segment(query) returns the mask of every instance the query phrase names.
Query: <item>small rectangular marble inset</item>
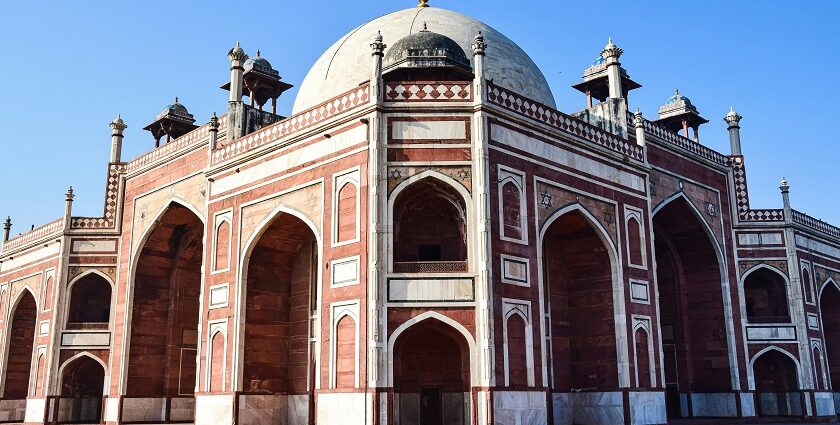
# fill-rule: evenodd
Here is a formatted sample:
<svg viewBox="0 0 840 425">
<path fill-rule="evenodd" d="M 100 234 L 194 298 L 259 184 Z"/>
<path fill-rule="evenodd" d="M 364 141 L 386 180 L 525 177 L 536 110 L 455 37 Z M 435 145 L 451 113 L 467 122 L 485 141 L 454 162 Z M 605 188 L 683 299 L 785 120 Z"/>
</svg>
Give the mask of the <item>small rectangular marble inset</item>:
<svg viewBox="0 0 840 425">
<path fill-rule="evenodd" d="M 529 263 L 528 259 L 501 254 L 502 268 L 502 282 L 515 285 L 529 287 Z"/>
<path fill-rule="evenodd" d="M 630 279 L 630 288 L 631 298 L 632 302 L 647 304 L 649 304 L 650 299 L 649 292 L 649 285 L 646 281 Z"/>
<path fill-rule="evenodd" d="M 332 261 L 331 266 L 332 274 L 331 287 L 339 287 L 359 284 L 359 256 L 347 258 Z"/>
<path fill-rule="evenodd" d="M 467 302 L 474 301 L 473 282 L 471 278 L 441 278 L 439 279 L 392 279 L 388 281 L 388 300 L 392 302 Z"/>
<path fill-rule="evenodd" d="M 794 325 L 748 325 L 747 329 L 747 340 L 751 342 L 758 341 L 786 341 L 793 342 L 797 341 L 796 330 Z"/>
</svg>

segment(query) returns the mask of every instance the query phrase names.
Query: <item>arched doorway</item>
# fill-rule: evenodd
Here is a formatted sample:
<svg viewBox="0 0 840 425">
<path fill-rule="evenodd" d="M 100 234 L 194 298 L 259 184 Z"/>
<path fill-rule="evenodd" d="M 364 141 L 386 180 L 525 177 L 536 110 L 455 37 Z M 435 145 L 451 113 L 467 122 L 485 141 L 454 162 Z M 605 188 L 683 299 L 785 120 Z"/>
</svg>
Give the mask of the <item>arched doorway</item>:
<svg viewBox="0 0 840 425">
<path fill-rule="evenodd" d="M 467 256 L 466 205 L 463 197 L 450 185 L 435 178 L 427 177 L 410 185 L 399 193 L 394 201 L 393 212 L 394 237 L 393 268 L 395 272 L 405 273 L 462 272 L 467 271 Z"/>
<path fill-rule="evenodd" d="M 95 273 L 89 273 L 71 284 L 70 290 L 67 323 L 67 329 L 107 329 L 110 318 L 111 294 L 111 285 L 105 278 Z"/>
<path fill-rule="evenodd" d="M 243 360 L 243 390 L 252 399 L 262 399 L 262 405 L 288 412 L 289 417 L 314 419 L 315 347 L 309 340 L 315 334 L 311 324 L 318 310 L 317 294 L 319 259 L 318 239 L 307 223 L 292 214 L 280 212 L 257 238 L 250 251 L 244 272 L 246 288 Z M 306 399 L 305 403 L 290 403 L 291 395 L 297 400 Z"/>
<path fill-rule="evenodd" d="M 436 319 L 426 319 L 414 325 L 398 336 L 393 348 L 394 422 L 399 425 L 470 425 L 470 349 L 463 336 L 450 326 Z"/>
<path fill-rule="evenodd" d="M 666 394 L 666 406 L 668 417 L 675 418 L 681 416 L 681 394 L 727 392 L 732 389 L 730 373 L 729 352 L 722 289 L 721 267 L 714 244 L 698 214 L 685 198 L 680 197 L 661 207 L 653 217 L 659 296 L 660 320 L 662 332 Z"/>
<path fill-rule="evenodd" d="M 101 419 L 103 401 L 105 369 L 99 362 L 86 354 L 69 361 L 63 368 L 61 375 L 61 388 L 60 392 L 61 398 L 59 402 L 58 417 L 58 422 L 83 423 L 98 423 Z"/>
<path fill-rule="evenodd" d="M 5 382 L 3 396 L 3 400 L 16 400 L 25 399 L 29 392 L 30 375 L 32 367 L 33 350 L 37 317 L 37 308 L 34 296 L 27 290 L 23 290 L 12 314 L 7 344 L 8 355 L 5 373 Z"/>
<path fill-rule="evenodd" d="M 123 411 L 135 411 L 141 408 L 133 406 L 134 398 L 168 399 L 168 408 L 163 410 L 179 417 L 160 418 L 167 420 L 191 420 L 196 377 L 199 298 L 201 284 L 204 223 L 191 209 L 173 202 L 152 226 L 145 241 L 141 247 L 134 271 L 132 309 L 127 371 L 126 398 Z"/>
<path fill-rule="evenodd" d="M 830 281 L 825 285 L 820 294 L 819 303 L 819 307 L 823 329 L 823 334 L 825 345 L 825 350 L 824 355 L 826 360 L 830 385 L 826 388 L 831 388 L 837 391 L 840 386 L 840 287 Z"/>
<path fill-rule="evenodd" d="M 614 389 L 619 386 L 615 317 L 613 297 L 613 271 L 610 252 L 588 217 L 578 209 L 564 214 L 553 221 L 545 231 L 543 240 L 542 267 L 544 273 L 546 310 L 550 316 L 550 379 L 552 390 L 562 393 Z"/>
<path fill-rule="evenodd" d="M 799 416 L 803 413 L 799 391 L 797 366 L 792 358 L 776 349 L 770 349 L 759 355 L 753 361 L 753 371 L 759 416 Z"/>
<path fill-rule="evenodd" d="M 787 285 L 785 279 L 779 273 L 765 267 L 761 267 L 749 273 L 745 278 L 743 286 L 747 319 L 748 323 L 790 323 L 790 317 L 788 312 Z"/>
</svg>

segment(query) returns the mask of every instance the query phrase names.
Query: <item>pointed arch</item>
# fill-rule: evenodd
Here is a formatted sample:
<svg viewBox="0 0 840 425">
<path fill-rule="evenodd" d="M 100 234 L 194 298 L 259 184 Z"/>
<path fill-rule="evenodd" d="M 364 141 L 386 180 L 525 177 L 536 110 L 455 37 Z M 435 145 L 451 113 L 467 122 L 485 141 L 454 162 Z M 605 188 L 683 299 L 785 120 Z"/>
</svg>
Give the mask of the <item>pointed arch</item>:
<svg viewBox="0 0 840 425">
<path fill-rule="evenodd" d="M 702 214 L 688 197 L 681 191 L 680 191 L 662 200 L 652 211 L 651 216 L 655 217 L 660 210 L 674 202 L 682 200 L 692 213 L 696 219 L 700 222 L 701 226 L 705 232 L 714 248 L 722 272 L 725 271 L 724 265 L 726 264 L 722 250 L 722 246 L 710 225 Z M 721 274 L 724 276 L 727 274 L 723 273 Z"/>
<path fill-rule="evenodd" d="M 39 308 L 35 291 L 25 284 L 10 305 L 6 334 L 4 355 L 3 360 L 5 364 L 2 375 L 3 385 L 3 399 L 25 399 L 30 393 L 30 389 L 32 369 L 32 363 L 36 356 L 35 342 L 37 338 L 36 326 Z"/>
<path fill-rule="evenodd" d="M 127 329 L 124 335 L 122 390 L 129 396 L 160 397 L 192 394 L 195 389 L 195 356 L 197 356 L 199 309 L 199 299 L 202 291 L 204 244 L 206 240 L 206 222 L 202 211 L 180 197 L 173 196 L 158 210 L 132 250 L 126 290 L 126 316 Z M 164 314 L 171 319 L 161 326 L 153 318 Z M 167 348 L 164 352 L 151 348 L 163 343 Z M 152 261 L 153 267 L 139 267 L 147 259 Z M 175 294 L 173 299 L 165 299 L 167 291 Z M 130 385 L 135 380 L 143 381 L 145 385 Z M 148 362 L 145 368 L 136 362 Z M 174 301 L 174 309 L 169 308 Z"/>
<path fill-rule="evenodd" d="M 294 208 L 280 204 L 265 216 L 255 227 L 242 246 L 239 257 L 237 270 L 235 303 L 234 314 L 235 321 L 233 341 L 235 347 L 241 347 L 245 336 L 244 324 L 246 311 L 243 300 L 247 290 L 248 265 L 253 251 L 261 237 L 268 229 L 271 224 L 282 214 L 288 214 L 300 220 L 307 225 L 315 237 L 317 246 L 317 257 L 320 264 L 323 257 L 323 239 L 318 227 L 305 213 Z M 244 357 L 239 355 L 233 365 L 231 384 L 235 390 L 241 390 L 243 386 L 243 379 Z M 317 290 L 316 297 L 319 310 L 322 291 L 323 274 L 320 265 L 317 269 Z M 320 342 L 321 334 L 320 326 L 321 320 L 320 315 L 316 320 L 315 338 Z M 320 344 L 316 344 L 315 352 L 318 359 L 320 357 Z M 316 374 L 316 387 L 320 387 L 320 374 Z"/>
<path fill-rule="evenodd" d="M 97 362 L 102 367 L 105 372 L 105 383 L 103 387 L 103 395 L 108 395 L 110 375 L 108 372 L 108 365 L 100 358 L 87 351 L 83 351 L 72 356 L 66 360 L 59 366 L 58 372 L 59 380 L 59 388 L 62 384 L 64 375 L 63 374 L 66 367 L 67 367 L 77 360 L 87 357 Z"/>
<path fill-rule="evenodd" d="M 630 387 L 630 365 L 628 344 L 617 343 L 621 341 L 628 341 L 627 318 L 623 285 L 623 272 L 620 266 L 621 260 L 617 245 L 608 232 L 599 221 L 589 210 L 579 203 L 573 203 L 559 207 L 549 216 L 539 228 L 538 237 L 537 261 L 541 270 L 538 274 L 540 297 L 541 311 L 546 312 L 546 297 L 550 288 L 546 288 L 545 246 L 546 234 L 554 222 L 570 213 L 578 213 L 590 227 L 606 249 L 610 265 L 610 276 L 612 287 L 612 300 L 617 370 L 618 386 L 623 388 Z M 549 360 L 543 362 L 543 378 L 548 386 Z M 542 359 L 548 359 L 550 354 L 546 344 L 542 344 Z M 542 328 L 541 334 L 546 335 L 546 329 Z"/>
<path fill-rule="evenodd" d="M 662 200 L 651 212 L 651 221 L 653 227 L 657 282 L 660 301 L 660 322 L 664 330 L 659 334 L 663 341 L 662 365 L 665 382 L 669 417 L 680 417 L 678 399 L 687 391 L 705 391 L 714 392 L 736 390 L 741 387 L 732 305 L 740 306 L 742 315 L 746 314 L 742 303 L 732 301 L 726 256 L 721 241 L 705 216 L 684 192 L 679 191 Z M 703 303 L 688 303 L 688 299 L 702 299 Z M 708 368 L 709 361 L 719 366 Z M 703 344 L 711 337 L 713 344 Z"/>
<path fill-rule="evenodd" d="M 745 318 L 753 323 L 771 323 L 782 322 L 786 323 L 790 321 L 790 311 L 793 310 L 789 300 L 792 298 L 790 292 L 790 282 L 788 276 L 776 267 L 762 263 L 751 267 L 741 275 L 740 286 L 743 291 L 746 314 Z M 762 279 L 757 274 L 767 274 L 771 279 Z M 756 302 L 760 306 L 753 307 Z"/>
<path fill-rule="evenodd" d="M 794 364 L 796 369 L 797 383 L 799 388 L 803 388 L 804 383 L 803 383 L 800 364 L 798 360 L 794 355 L 780 347 L 774 345 L 770 345 L 757 352 L 757 353 L 750 358 L 748 372 L 748 382 L 749 390 L 756 390 L 754 368 L 755 361 L 764 354 L 773 351 L 777 351 L 790 359 Z"/>
<path fill-rule="evenodd" d="M 416 325 L 429 320 L 436 320 L 450 327 L 462 335 L 469 349 L 471 386 L 474 386 L 478 384 L 479 371 L 477 369 L 476 358 L 475 354 L 476 350 L 476 346 L 475 341 L 471 333 L 460 323 L 446 316 L 434 311 L 427 311 L 408 320 L 395 329 L 388 340 L 388 365 L 387 386 L 392 387 L 394 384 L 394 346 L 400 335 Z"/>
<path fill-rule="evenodd" d="M 431 269 L 442 272 L 467 272 L 473 249 L 472 231 L 467 224 L 473 214 L 470 194 L 462 184 L 454 179 L 435 170 L 427 170 L 410 177 L 398 185 L 389 195 L 386 221 L 394 230 L 388 234 L 387 265 L 390 271 L 404 273 L 414 273 L 418 271 Z"/>
</svg>

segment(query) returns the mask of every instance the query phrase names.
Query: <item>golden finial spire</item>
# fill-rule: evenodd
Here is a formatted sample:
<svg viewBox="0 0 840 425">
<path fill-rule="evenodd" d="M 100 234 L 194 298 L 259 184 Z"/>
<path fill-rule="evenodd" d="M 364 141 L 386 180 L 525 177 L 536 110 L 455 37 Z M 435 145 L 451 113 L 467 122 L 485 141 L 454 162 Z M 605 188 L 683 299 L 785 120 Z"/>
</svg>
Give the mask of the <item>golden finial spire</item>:
<svg viewBox="0 0 840 425">
<path fill-rule="evenodd" d="M 419 8 L 429 7 L 428 2 L 428 0 L 419 0 L 419 4 L 416 6 Z"/>
</svg>

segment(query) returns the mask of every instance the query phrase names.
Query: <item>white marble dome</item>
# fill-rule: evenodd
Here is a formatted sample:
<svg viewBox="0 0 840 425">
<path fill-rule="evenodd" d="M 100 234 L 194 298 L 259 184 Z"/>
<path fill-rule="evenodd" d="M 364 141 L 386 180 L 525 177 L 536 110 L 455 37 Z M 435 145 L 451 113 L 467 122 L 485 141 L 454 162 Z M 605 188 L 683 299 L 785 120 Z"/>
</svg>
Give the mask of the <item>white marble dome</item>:
<svg viewBox="0 0 840 425">
<path fill-rule="evenodd" d="M 318 59 L 301 84 L 293 108 L 293 113 L 298 113 L 347 91 L 370 79 L 372 64 L 370 45 L 379 30 L 385 43 L 390 47 L 403 37 L 421 31 L 425 22 L 429 31 L 450 37 L 460 45 L 472 63 L 472 44 L 477 33 L 481 31 L 487 44 L 485 64 L 485 76 L 498 84 L 544 104 L 555 107 L 554 97 L 541 71 L 531 59 L 519 46 L 502 34 L 480 21 L 456 12 L 433 7 L 401 10 L 372 20 L 350 32 L 335 43 Z"/>
</svg>

